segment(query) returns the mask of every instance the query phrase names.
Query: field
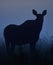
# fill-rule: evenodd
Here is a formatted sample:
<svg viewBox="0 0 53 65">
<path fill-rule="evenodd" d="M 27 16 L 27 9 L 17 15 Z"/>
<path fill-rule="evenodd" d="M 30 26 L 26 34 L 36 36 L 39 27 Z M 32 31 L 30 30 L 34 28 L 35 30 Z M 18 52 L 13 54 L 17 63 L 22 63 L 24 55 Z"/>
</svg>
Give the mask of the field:
<svg viewBox="0 0 53 65">
<path fill-rule="evenodd" d="M 2 41 L 0 41 L 0 65 L 2 64 L 6 65 L 10 64 L 8 65 L 47 65 L 45 64 L 49 65 L 47 64 L 52 65 L 53 65 L 53 40 L 44 40 L 40 39 L 37 43 L 35 49 L 36 47 L 36 50 L 33 57 L 32 56 L 32 61 L 30 56 L 31 55 L 30 52 L 29 48 L 30 50 L 29 45 L 23 46 L 23 50 L 22 53 L 19 53 L 19 50 L 18 45 L 15 49 L 15 53 L 13 54 L 7 54 L 4 42 Z"/>
</svg>

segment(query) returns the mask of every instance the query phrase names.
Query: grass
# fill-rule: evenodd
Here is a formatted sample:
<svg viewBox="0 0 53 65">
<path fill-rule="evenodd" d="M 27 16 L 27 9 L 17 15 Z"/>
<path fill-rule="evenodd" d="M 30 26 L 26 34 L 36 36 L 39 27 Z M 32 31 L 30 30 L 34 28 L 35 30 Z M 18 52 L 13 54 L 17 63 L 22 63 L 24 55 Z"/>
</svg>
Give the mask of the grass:
<svg viewBox="0 0 53 65">
<path fill-rule="evenodd" d="M 48 41 L 44 40 L 39 40 L 36 45 L 36 50 L 33 57 L 32 56 L 32 60 L 31 58 L 30 54 L 31 55 L 29 52 L 31 51 L 27 52 L 26 50 L 21 53 L 17 54 L 18 53 L 18 49 L 19 48 L 15 49 L 15 54 L 9 55 L 11 54 L 8 55 L 6 51 L 5 45 L 4 44 L 2 40 L 0 43 L 3 45 L 0 45 L 0 65 L 4 64 L 5 65 L 53 65 L 53 41 L 50 42 L 50 44 L 48 44 Z M 27 48 L 22 48 L 25 49 Z M 28 47 L 28 49 L 29 49 L 29 48 Z M 17 50 L 17 51 L 16 52 L 16 50 Z"/>
</svg>

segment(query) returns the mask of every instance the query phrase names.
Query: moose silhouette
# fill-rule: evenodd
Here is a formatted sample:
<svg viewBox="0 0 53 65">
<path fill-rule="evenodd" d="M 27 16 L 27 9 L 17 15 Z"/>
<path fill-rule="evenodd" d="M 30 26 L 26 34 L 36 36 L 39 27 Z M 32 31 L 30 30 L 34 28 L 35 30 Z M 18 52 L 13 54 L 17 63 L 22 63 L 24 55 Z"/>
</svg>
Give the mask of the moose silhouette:
<svg viewBox="0 0 53 65">
<path fill-rule="evenodd" d="M 47 13 L 47 10 L 45 10 L 41 13 L 43 14 L 38 14 L 36 10 L 33 9 L 32 12 L 37 18 L 34 20 L 27 20 L 23 23 L 20 25 L 11 24 L 6 27 L 5 27 L 4 31 L 4 35 L 6 47 L 7 51 L 8 51 L 10 45 L 11 45 L 11 49 L 13 52 L 16 44 L 20 46 L 21 46 L 28 43 L 30 44 L 30 48 L 33 49 L 35 48 L 35 45 L 39 38 L 40 33 L 42 29 L 44 18 L 44 17 Z"/>
</svg>

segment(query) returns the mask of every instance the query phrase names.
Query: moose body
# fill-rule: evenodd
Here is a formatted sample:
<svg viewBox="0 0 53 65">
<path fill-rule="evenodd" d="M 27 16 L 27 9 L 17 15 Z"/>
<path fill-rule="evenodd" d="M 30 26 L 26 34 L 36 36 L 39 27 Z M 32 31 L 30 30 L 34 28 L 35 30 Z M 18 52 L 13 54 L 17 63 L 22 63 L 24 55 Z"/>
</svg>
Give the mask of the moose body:
<svg viewBox="0 0 53 65">
<path fill-rule="evenodd" d="M 42 29 L 43 22 L 44 18 L 44 15 L 46 15 L 46 10 L 44 10 L 42 14 L 36 14 L 38 13 L 34 10 L 32 10 L 33 14 L 36 15 L 37 18 L 34 20 L 28 20 L 23 23 L 24 24 L 19 25 L 11 24 L 7 26 L 4 30 L 4 36 L 7 50 L 8 50 L 10 43 L 11 45 L 11 47 L 13 50 L 16 44 L 21 46 L 22 45 L 29 43 L 31 46 L 31 47 L 35 47 L 35 45 L 39 38 L 40 33 Z"/>
</svg>

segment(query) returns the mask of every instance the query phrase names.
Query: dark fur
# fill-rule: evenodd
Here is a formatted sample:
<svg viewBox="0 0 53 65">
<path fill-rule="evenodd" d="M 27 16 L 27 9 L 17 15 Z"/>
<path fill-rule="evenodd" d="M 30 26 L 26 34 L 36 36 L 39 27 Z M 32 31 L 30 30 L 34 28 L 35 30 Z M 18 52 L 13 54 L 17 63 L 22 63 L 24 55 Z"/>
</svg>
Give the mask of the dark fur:
<svg viewBox="0 0 53 65">
<path fill-rule="evenodd" d="M 36 15 L 37 18 L 34 20 L 28 20 L 23 23 L 24 24 L 19 25 L 11 24 L 6 27 L 5 26 L 4 32 L 4 36 L 7 50 L 9 46 L 10 43 L 11 45 L 11 46 L 14 50 L 14 48 L 16 44 L 21 46 L 22 45 L 29 43 L 31 46 L 35 46 L 35 45 L 39 38 L 40 33 L 42 29 L 43 22 L 44 18 L 44 15 L 46 15 L 46 10 L 44 10 L 42 14 L 36 14 L 38 13 L 34 10 L 32 10 L 33 14 Z"/>
</svg>

